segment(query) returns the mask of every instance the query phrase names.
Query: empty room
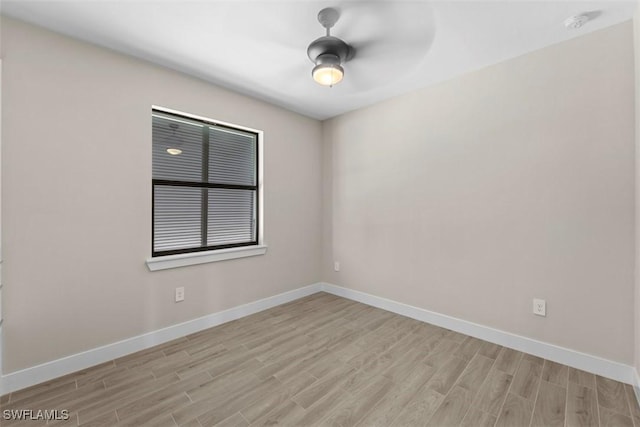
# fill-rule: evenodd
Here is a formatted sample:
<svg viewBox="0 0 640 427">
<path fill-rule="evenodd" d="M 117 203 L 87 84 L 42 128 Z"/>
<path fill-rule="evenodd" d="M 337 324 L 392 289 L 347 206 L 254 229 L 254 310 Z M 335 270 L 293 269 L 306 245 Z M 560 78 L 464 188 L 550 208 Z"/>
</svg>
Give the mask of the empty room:
<svg viewBox="0 0 640 427">
<path fill-rule="evenodd" d="M 2 0 L 0 7 L 0 420 L 1 426 L 468 426 L 640 426 L 640 1 L 471 0 L 355 1 Z"/>
</svg>

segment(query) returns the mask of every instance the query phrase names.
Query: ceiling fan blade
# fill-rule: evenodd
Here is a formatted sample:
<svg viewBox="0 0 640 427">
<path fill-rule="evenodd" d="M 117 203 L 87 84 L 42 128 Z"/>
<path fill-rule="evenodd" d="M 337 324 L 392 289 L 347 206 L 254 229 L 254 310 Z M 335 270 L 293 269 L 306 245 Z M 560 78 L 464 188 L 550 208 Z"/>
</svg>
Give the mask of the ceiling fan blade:
<svg viewBox="0 0 640 427">
<path fill-rule="evenodd" d="M 345 71 L 345 86 L 349 86 L 354 93 L 375 89 L 402 78 L 410 73 L 416 65 L 422 63 L 430 48 L 435 37 L 435 21 L 432 10 L 427 6 L 410 2 L 390 4 L 383 3 L 373 8 L 362 3 L 356 2 L 346 4 L 343 16 L 346 26 L 341 35 L 354 49 L 355 53 L 353 59 L 343 64 Z M 410 21 L 401 18 L 405 16 L 416 16 Z"/>
</svg>

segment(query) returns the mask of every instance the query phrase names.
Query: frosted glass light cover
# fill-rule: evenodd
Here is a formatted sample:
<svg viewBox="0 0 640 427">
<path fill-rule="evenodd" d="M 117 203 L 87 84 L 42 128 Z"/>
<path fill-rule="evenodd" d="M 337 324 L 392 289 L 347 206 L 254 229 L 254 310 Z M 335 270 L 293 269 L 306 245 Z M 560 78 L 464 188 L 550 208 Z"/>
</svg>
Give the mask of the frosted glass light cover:
<svg viewBox="0 0 640 427">
<path fill-rule="evenodd" d="M 312 75 L 314 80 L 318 83 L 325 86 L 332 86 L 338 83 L 343 79 L 344 73 L 342 67 L 335 65 L 327 65 L 321 64 L 313 69 Z"/>
</svg>

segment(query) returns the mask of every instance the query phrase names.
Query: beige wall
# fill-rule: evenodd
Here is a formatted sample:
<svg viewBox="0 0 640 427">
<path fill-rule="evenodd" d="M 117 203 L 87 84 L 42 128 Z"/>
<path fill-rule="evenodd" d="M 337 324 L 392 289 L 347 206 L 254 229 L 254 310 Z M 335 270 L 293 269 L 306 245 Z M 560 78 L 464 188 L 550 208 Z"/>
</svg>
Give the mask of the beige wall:
<svg viewBox="0 0 640 427">
<path fill-rule="evenodd" d="M 224 90 L 193 78 L 2 17 L 3 158 L 2 171 L 4 275 L 4 374 L 317 282 L 320 275 L 321 241 L 321 169 L 321 123 Z M 269 246 L 267 255 L 150 273 L 144 263 L 151 250 L 151 104 L 159 105 L 265 131 L 265 240 Z M 185 286 L 186 302 L 174 304 L 173 295 L 175 286 Z"/>
<path fill-rule="evenodd" d="M 633 358 L 634 224 L 634 102 L 632 23 L 627 22 L 426 88 L 325 122 L 325 129 L 325 177 L 331 170 L 332 182 L 325 185 L 325 206 L 332 218 L 325 220 L 322 280 L 631 365 Z M 547 300 L 547 318 L 532 315 L 532 299 L 536 296 Z M 334 273 L 332 260 L 341 261 L 341 272 Z"/>
<path fill-rule="evenodd" d="M 635 283 L 635 368 L 640 374 L 640 2 L 639 0 L 634 20 L 634 36 L 635 70 L 635 132 L 636 186 L 636 247 L 635 254 L 636 260 Z"/>
</svg>

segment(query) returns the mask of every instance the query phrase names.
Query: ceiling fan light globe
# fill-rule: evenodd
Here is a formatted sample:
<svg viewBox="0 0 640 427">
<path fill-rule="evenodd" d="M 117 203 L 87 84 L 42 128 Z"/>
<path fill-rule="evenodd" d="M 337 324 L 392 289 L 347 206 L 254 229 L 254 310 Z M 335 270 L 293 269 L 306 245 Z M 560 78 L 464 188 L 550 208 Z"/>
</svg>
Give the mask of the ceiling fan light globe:
<svg viewBox="0 0 640 427">
<path fill-rule="evenodd" d="M 340 82 L 344 76 L 344 72 L 343 68 L 339 65 L 331 64 L 320 64 L 313 68 L 312 72 L 312 76 L 315 81 L 319 84 L 325 86 L 332 86 Z"/>
</svg>

